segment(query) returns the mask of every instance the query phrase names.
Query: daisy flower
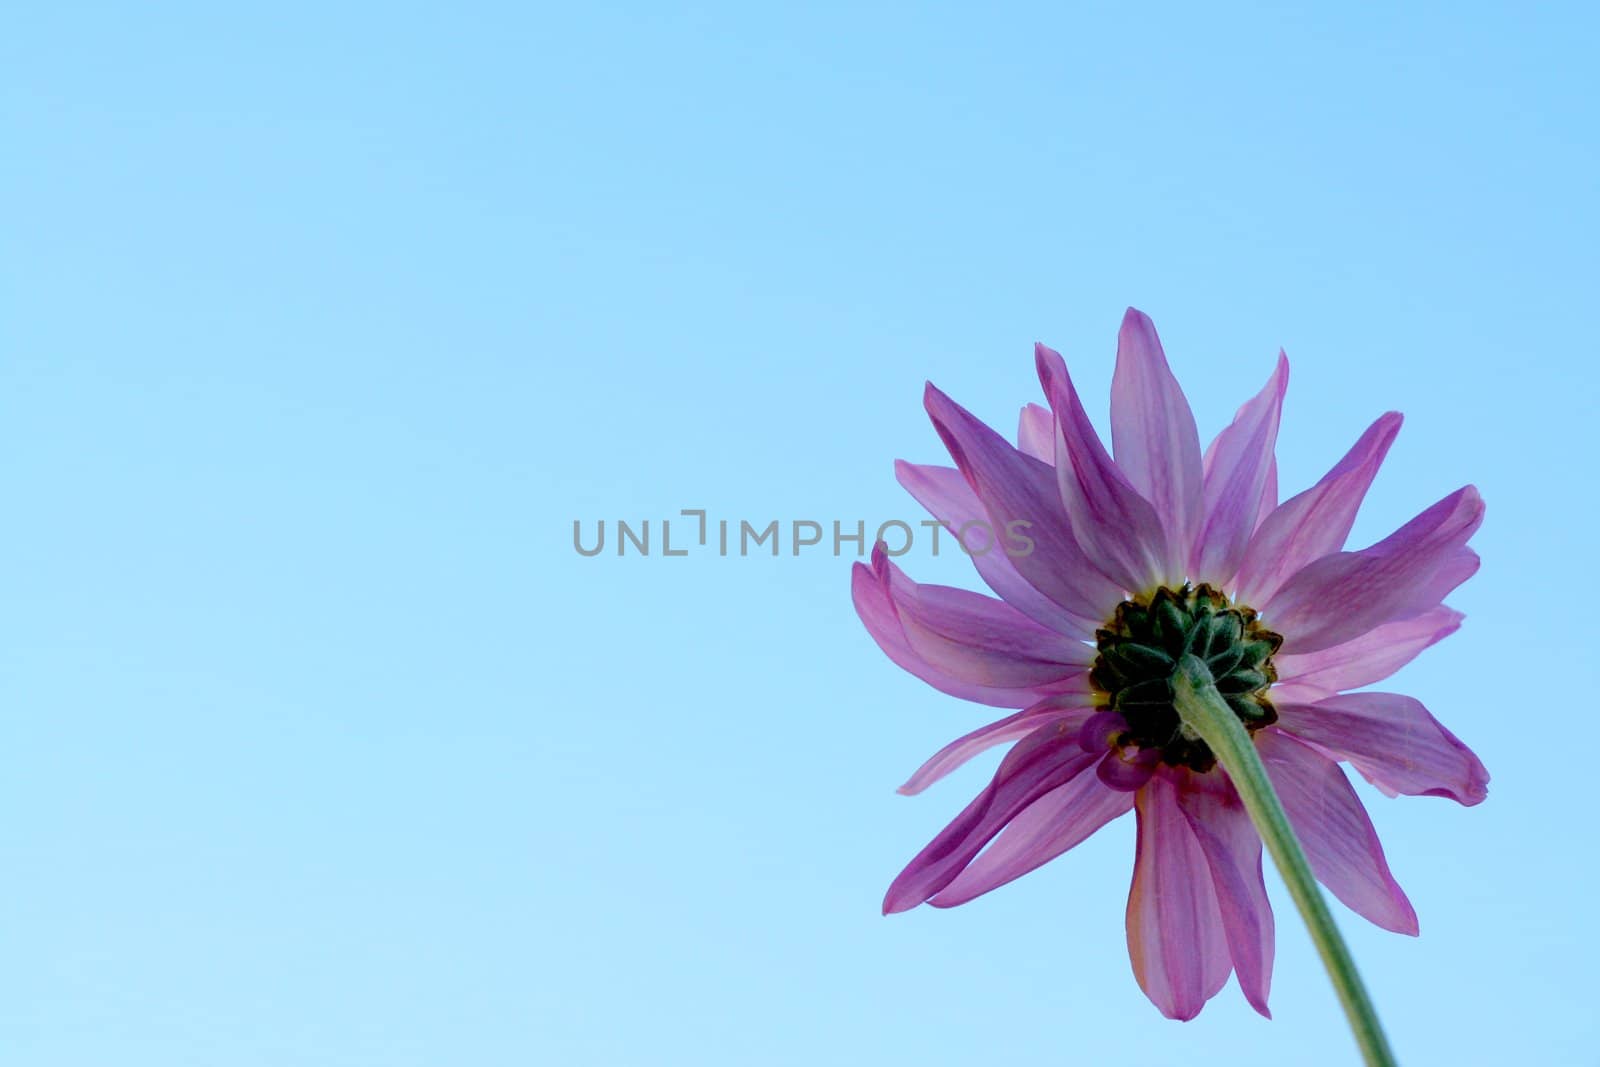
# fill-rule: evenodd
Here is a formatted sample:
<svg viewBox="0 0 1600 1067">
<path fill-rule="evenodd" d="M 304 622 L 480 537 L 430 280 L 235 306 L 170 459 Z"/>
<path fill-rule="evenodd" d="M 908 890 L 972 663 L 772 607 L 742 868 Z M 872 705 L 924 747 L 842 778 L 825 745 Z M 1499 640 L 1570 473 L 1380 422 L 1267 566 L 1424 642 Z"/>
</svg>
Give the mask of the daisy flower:
<svg viewBox="0 0 1600 1067">
<path fill-rule="evenodd" d="M 1417 914 L 1391 873 L 1370 820 L 1339 764 L 1346 762 L 1386 794 L 1443 796 L 1469 806 L 1484 800 L 1488 775 L 1479 759 L 1413 697 L 1367 689 L 1459 627 L 1463 616 L 1441 602 L 1479 566 L 1467 543 L 1482 521 L 1483 501 L 1471 485 L 1450 494 L 1384 539 L 1357 551 L 1343 548 L 1356 512 L 1402 422 L 1399 413 L 1383 414 L 1316 485 L 1279 504 L 1274 449 L 1289 370 L 1282 353 L 1267 383 L 1202 452 L 1191 412 L 1147 316 L 1130 308 L 1121 326 L 1111 400 L 1111 452 L 1094 431 L 1060 355 L 1040 344 L 1035 359 L 1049 407 L 1023 407 L 1015 446 L 929 384 L 924 405 L 956 466 L 896 465 L 898 480 L 940 523 L 959 536 L 994 596 L 911 580 L 879 545 L 851 574 L 854 605 L 871 636 L 896 664 L 948 695 L 1013 712 L 945 745 L 899 789 L 915 795 L 985 749 L 1011 744 L 988 786 L 893 879 L 883 911 L 964 904 L 1041 866 L 1131 810 L 1137 819 L 1137 841 L 1125 922 L 1134 975 L 1143 991 L 1166 1017 L 1192 1019 L 1234 972 L 1249 1004 L 1267 1016 L 1275 925 L 1262 878 L 1262 839 L 1233 778 L 1176 706 L 1175 673 L 1184 663 L 1208 677 L 1253 746 L 1317 880 L 1348 907 L 1384 929 L 1416 935 Z"/>
</svg>

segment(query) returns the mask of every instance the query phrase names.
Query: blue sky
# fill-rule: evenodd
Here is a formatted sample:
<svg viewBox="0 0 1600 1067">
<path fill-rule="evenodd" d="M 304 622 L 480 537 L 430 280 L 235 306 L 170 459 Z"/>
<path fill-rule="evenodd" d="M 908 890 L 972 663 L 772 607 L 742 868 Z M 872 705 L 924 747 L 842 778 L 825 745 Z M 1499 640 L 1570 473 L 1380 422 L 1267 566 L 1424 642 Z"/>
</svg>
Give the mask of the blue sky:
<svg viewBox="0 0 1600 1067">
<path fill-rule="evenodd" d="M 1404 1063 L 1593 1063 L 1594 833 L 1588 805 L 1594 665 L 1585 565 L 1594 558 L 1596 165 L 1594 14 L 1578 5 L 1224 6 L 1017 5 L 983 11 L 909 7 L 258 5 L 61 5 L 13 12 L 0 51 L 6 217 L 0 283 L 7 713 L 0 716 L 0 1035 L 16 1064 L 963 1064 L 976 1062 L 1346 1064 L 1354 1057 L 1332 994 L 1275 875 L 1280 936 L 1270 1024 L 1229 988 L 1189 1025 L 1160 1019 L 1129 973 L 1121 918 L 1133 854 L 1130 819 L 1017 884 L 957 910 L 879 917 L 886 883 L 987 778 L 988 758 L 912 800 L 892 788 L 984 712 L 924 688 L 883 659 L 850 610 L 847 557 L 577 556 L 571 522 L 660 520 L 691 507 L 737 522 L 922 519 L 893 481 L 892 460 L 943 458 L 919 403 L 926 378 L 1000 426 L 1037 393 L 1030 344 L 1060 348 L 1102 425 L 1118 320 L 1129 303 L 1152 314 L 1207 435 L 1263 382 L 1281 345 L 1294 365 L 1279 456 L 1286 490 L 1313 482 L 1384 409 L 1408 419 L 1352 537 L 1365 545 L 1466 481 L 1488 499 L 1481 573 L 1451 599 L 1469 621 L 1395 680 L 1478 750 L 1495 777 L 1479 808 L 1362 793 L 1423 924 L 1419 941 L 1385 934 L 1338 910 Z M 975 584 L 960 559 L 902 558 L 916 577 Z"/>
</svg>

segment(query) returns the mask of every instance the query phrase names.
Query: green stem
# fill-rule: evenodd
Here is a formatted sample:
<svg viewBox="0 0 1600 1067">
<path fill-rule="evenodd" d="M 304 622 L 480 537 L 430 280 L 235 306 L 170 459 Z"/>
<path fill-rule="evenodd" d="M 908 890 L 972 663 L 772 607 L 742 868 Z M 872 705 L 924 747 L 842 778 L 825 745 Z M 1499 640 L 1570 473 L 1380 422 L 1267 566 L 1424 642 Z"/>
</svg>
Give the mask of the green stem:
<svg viewBox="0 0 1600 1067">
<path fill-rule="evenodd" d="M 1368 1067 L 1395 1067 L 1396 1061 L 1353 960 L 1337 928 L 1263 764 L 1243 724 L 1219 694 L 1208 666 L 1193 654 L 1184 654 L 1172 679 L 1175 706 L 1183 722 L 1205 741 L 1229 776 L 1282 875 L 1310 933 L 1337 992 Z"/>
</svg>

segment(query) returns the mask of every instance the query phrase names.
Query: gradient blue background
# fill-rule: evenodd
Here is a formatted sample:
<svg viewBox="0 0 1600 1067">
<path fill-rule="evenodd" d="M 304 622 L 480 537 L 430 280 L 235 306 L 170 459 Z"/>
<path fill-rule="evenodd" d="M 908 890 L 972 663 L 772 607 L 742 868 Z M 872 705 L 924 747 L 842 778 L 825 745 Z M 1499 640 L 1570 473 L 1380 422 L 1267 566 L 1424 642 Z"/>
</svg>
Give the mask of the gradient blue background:
<svg viewBox="0 0 1600 1067">
<path fill-rule="evenodd" d="M 900 673 L 874 648 L 849 608 L 846 560 L 814 549 L 797 558 L 579 558 L 571 521 L 660 519 L 692 506 L 737 521 L 924 518 L 893 482 L 891 460 L 943 458 L 919 403 L 926 377 L 1007 430 L 1035 389 L 1030 343 L 1064 351 L 1102 424 L 1118 319 L 1130 302 L 1153 315 L 1208 436 L 1262 383 L 1281 344 L 1294 364 L 1280 458 L 1286 490 L 1308 485 L 1386 408 L 1409 418 L 1354 534 L 1364 545 L 1465 481 L 1488 498 L 1481 574 L 1454 598 L 1468 625 L 1397 679 L 1481 753 L 1495 777 L 1483 807 L 1363 794 L 1422 920 L 1420 941 L 1385 934 L 1339 911 L 1406 1064 L 1600 1064 L 1595 1013 L 1594 629 L 1596 169 L 1594 18 L 1581 5 L 1412 5 L 1402 14 L 1322 6 L 872 8 L 274 5 L 34 5 L 6 18 L 0 403 L 5 708 L 0 724 L 0 1035 L 7 1063 L 34 1065 L 847 1064 L 1351 1064 L 1354 1047 L 1281 885 L 1273 1023 L 1254 1017 L 1232 985 L 1187 1026 L 1162 1020 L 1130 976 L 1122 922 L 1134 827 L 1125 819 L 1039 873 L 961 910 L 878 916 L 887 881 L 987 778 L 990 757 L 914 800 L 892 790 L 927 755 L 985 715 Z M 975 583 L 962 560 L 903 559 L 919 578 Z"/>
</svg>

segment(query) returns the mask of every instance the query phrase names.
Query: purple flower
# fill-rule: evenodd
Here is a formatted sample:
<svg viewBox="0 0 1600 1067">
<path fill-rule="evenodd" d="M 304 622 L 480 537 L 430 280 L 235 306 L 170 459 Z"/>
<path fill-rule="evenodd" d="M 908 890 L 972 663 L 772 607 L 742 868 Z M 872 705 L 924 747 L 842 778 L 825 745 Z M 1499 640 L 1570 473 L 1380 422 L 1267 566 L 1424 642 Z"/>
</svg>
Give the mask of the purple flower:
<svg viewBox="0 0 1600 1067">
<path fill-rule="evenodd" d="M 978 571 L 998 597 L 910 580 L 877 545 L 869 565 L 852 568 L 853 603 L 874 640 L 895 663 L 947 694 L 1014 712 L 953 741 L 927 761 L 899 790 L 914 795 L 992 745 L 1013 743 L 990 783 L 892 882 L 883 911 L 966 903 L 1054 859 L 1130 808 L 1137 816 L 1137 848 L 1126 918 L 1130 954 L 1138 984 L 1167 1017 L 1192 1019 L 1235 971 L 1248 1002 L 1266 1016 L 1275 926 L 1262 881 L 1262 843 L 1225 772 L 1172 707 L 1172 665 L 1185 653 L 1204 658 L 1220 692 L 1249 731 L 1318 879 L 1347 906 L 1387 930 L 1416 935 L 1416 913 L 1391 874 L 1373 826 L 1337 762 L 1346 761 L 1386 794 L 1438 795 L 1472 806 L 1485 798 L 1488 773 L 1475 755 L 1413 698 L 1387 692 L 1345 692 L 1380 681 L 1459 626 L 1462 616 L 1441 601 L 1479 566 L 1467 542 L 1482 521 L 1483 503 L 1472 485 L 1455 491 L 1370 548 L 1342 550 L 1360 503 L 1398 430 L 1399 414 L 1382 415 L 1316 486 L 1278 504 L 1274 449 L 1289 366 L 1282 354 L 1265 386 L 1202 453 L 1191 412 L 1147 316 L 1130 308 L 1120 331 L 1111 405 L 1113 460 L 1091 425 L 1059 354 L 1041 345 L 1035 357 L 1049 407 L 1024 406 L 1015 447 L 929 384 L 924 402 L 956 468 L 896 463 L 899 482 L 970 549 Z"/>
</svg>

